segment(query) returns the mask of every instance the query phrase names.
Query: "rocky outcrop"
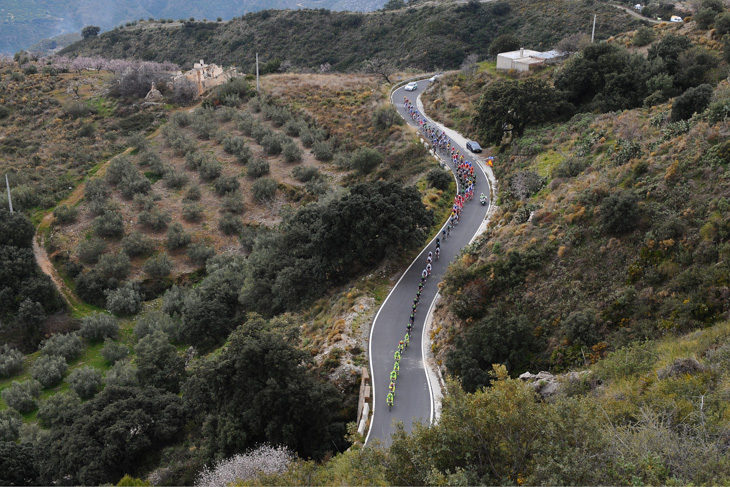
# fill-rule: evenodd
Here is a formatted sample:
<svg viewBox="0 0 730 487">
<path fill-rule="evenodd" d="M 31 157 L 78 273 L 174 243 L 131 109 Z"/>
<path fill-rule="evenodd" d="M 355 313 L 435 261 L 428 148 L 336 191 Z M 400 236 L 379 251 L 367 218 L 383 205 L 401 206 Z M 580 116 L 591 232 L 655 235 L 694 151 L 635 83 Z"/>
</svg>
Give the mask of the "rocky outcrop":
<svg viewBox="0 0 730 487">
<path fill-rule="evenodd" d="M 526 372 L 519 376 L 520 379 L 526 382 L 543 398 L 549 398 L 561 392 L 566 384 L 571 384 L 580 382 L 586 375 L 591 373 L 589 371 L 571 372 L 557 376 L 545 371 L 542 371 L 536 374 Z"/>
<path fill-rule="evenodd" d="M 689 375 L 691 376 L 704 371 L 705 367 L 693 358 L 680 358 L 675 360 L 672 364 L 660 369 L 657 373 L 658 378 L 661 379 L 671 378 L 681 376 Z"/>
</svg>

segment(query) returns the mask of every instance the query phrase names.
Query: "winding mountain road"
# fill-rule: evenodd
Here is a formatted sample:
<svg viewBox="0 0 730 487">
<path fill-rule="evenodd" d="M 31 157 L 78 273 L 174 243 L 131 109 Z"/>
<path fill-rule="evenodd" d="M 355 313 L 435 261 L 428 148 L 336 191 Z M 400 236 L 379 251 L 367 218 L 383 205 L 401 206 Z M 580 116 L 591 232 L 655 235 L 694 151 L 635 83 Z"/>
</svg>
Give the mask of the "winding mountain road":
<svg viewBox="0 0 730 487">
<path fill-rule="evenodd" d="M 400 373 L 397 380 L 394 407 L 389 411 L 386 404 L 389 382 L 389 375 L 393 368 L 395 351 L 399 342 L 404 336 L 421 275 L 426 265 L 427 253 L 435 250 L 435 239 L 428 244 L 403 274 L 376 314 L 371 330 L 369 348 L 372 386 L 373 414 L 365 444 L 375 440 L 386 446 L 390 444 L 394 421 L 403 422 L 406 431 L 410 432 L 414 421 L 433 422 L 435 412 L 434 387 L 440 387 L 429 379 L 425 358 L 426 348 L 430 346 L 430 340 L 424 336 L 424 324 L 438 291 L 438 286 L 448 265 L 473 238 L 482 226 L 489 209 L 489 204 L 481 206 L 477 196 L 483 192 L 489 197 L 489 182 L 480 165 L 476 164 L 476 197 L 464 206 L 459 223 L 448 238 L 442 242 L 440 259 L 434 262 L 432 272 L 425 285 L 419 303 L 409 347 L 404 351 L 400 363 Z M 417 96 L 429 85 L 429 80 L 418 80 L 418 91 L 406 92 L 403 87 L 394 91 L 391 101 L 407 123 L 417 127 L 417 123 L 413 122 L 404 106 L 404 95 L 415 104 Z M 470 160 L 474 161 L 474 156 L 457 143 L 457 148 Z M 449 160 L 446 166 L 453 170 Z"/>
</svg>

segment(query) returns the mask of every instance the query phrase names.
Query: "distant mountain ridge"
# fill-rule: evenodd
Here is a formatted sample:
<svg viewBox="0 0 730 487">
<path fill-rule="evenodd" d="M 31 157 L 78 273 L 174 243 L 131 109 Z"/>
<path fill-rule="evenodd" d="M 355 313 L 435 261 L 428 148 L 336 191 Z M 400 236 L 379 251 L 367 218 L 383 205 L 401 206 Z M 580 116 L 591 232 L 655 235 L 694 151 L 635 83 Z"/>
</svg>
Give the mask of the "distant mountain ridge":
<svg viewBox="0 0 730 487">
<path fill-rule="evenodd" d="M 386 0 L 229 0 L 224 2 L 216 0 L 4 0 L 0 4 L 0 53 L 11 54 L 21 49 L 26 49 L 39 41 L 60 35 L 79 31 L 86 25 L 96 25 L 106 30 L 132 20 L 155 18 L 187 19 L 191 17 L 214 20 L 219 17 L 225 20 L 248 13 L 268 9 L 325 8 L 332 10 L 370 11 L 383 7 Z"/>
</svg>

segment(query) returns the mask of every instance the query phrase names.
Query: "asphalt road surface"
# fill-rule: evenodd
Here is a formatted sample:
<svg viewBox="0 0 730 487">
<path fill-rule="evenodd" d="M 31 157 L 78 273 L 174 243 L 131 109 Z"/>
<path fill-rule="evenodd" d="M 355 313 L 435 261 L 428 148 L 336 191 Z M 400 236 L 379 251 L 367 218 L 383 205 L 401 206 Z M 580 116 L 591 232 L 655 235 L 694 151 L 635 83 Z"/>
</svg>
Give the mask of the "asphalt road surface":
<svg viewBox="0 0 730 487">
<path fill-rule="evenodd" d="M 399 421 L 404 424 L 406 431 L 410 432 L 414 421 L 429 423 L 433 421 L 434 403 L 432 388 L 439 385 L 430 383 L 426 373 L 423 346 L 430 346 L 430 340 L 424 339 L 423 330 L 426 316 L 433 303 L 440 282 L 448 265 L 471 240 L 486 217 L 489 204 L 482 206 L 479 201 L 479 196 L 482 192 L 489 197 L 488 178 L 478 166 L 475 171 L 476 183 L 474 200 L 465 204 L 459 222 L 446 240 L 441 242 L 440 260 L 434 260 L 431 276 L 427 279 L 419 302 L 409 346 L 405 349 L 400 362 L 400 373 L 397 380 L 394 404 L 391 411 L 386 404 L 389 384 L 389 376 L 394 364 L 394 353 L 400 340 L 404 338 L 414 298 L 417 292 L 421 274 L 425 268 L 428 251 L 435 251 L 435 239 L 431 241 L 405 272 L 384 302 L 376 315 L 371 331 L 369 346 L 373 397 L 373 414 L 366 444 L 376 440 L 386 446 L 390 444 L 394 421 Z M 392 98 L 395 106 L 407 123 L 417 126 L 411 119 L 404 107 L 404 95 L 416 106 L 416 98 L 429 84 L 428 80 L 420 80 L 416 91 L 406 92 L 403 87 L 395 91 Z M 465 147 L 456 146 L 462 154 L 470 154 Z M 453 170 L 450 159 L 446 165 Z"/>
</svg>

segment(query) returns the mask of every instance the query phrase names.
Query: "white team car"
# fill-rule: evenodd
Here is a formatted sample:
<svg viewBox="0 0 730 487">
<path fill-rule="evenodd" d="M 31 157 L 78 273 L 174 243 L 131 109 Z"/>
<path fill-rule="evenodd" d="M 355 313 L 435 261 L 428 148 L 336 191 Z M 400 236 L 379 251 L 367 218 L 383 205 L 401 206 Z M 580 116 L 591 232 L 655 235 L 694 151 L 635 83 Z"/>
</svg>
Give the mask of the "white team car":
<svg viewBox="0 0 730 487">
<path fill-rule="evenodd" d="M 405 91 L 413 91 L 417 90 L 418 86 L 416 82 L 409 82 L 405 87 Z"/>
</svg>

